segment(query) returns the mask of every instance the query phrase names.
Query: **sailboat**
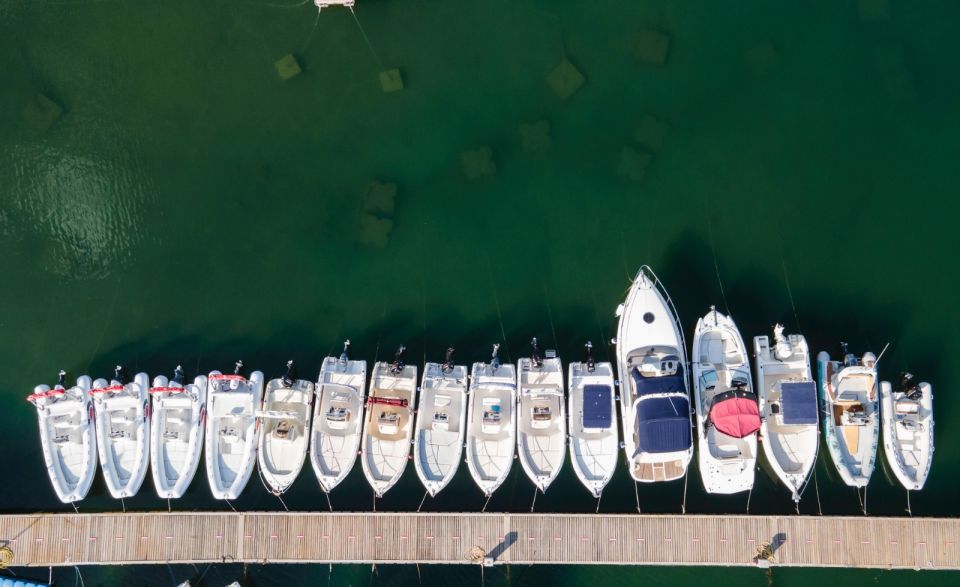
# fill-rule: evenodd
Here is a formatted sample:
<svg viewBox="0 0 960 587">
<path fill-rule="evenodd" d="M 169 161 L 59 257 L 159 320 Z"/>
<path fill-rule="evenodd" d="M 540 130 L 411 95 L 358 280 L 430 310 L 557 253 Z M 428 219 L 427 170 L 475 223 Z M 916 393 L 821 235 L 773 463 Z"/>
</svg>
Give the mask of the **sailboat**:
<svg viewBox="0 0 960 587">
<path fill-rule="evenodd" d="M 522 358 L 518 361 L 517 448 L 523 470 L 540 491 L 544 492 L 556 478 L 562 468 L 566 451 L 566 425 L 564 387 L 564 373 L 561 361 L 556 355 L 555 351 L 547 350 L 544 356 L 538 345 L 537 339 L 533 338 L 531 343 L 532 351 L 531 356 Z"/>
<path fill-rule="evenodd" d="M 820 394 L 823 402 L 824 416 L 824 429 L 827 447 L 838 472 L 846 485 L 859 488 L 867 485 L 873 472 L 880 432 L 876 364 L 877 359 L 873 353 L 867 352 L 860 359 L 848 352 L 846 343 L 841 343 L 844 361 L 834 361 L 826 351 L 821 351 L 817 358 Z"/>
<path fill-rule="evenodd" d="M 904 372 L 895 388 L 888 382 L 882 382 L 880 390 L 883 425 L 884 452 L 888 464 L 897 479 L 905 489 L 917 491 L 923 488 L 930 470 L 934 448 L 933 394 L 931 384 L 924 382 L 916 383 L 912 374 Z"/>
<path fill-rule="evenodd" d="M 287 361 L 285 375 L 269 381 L 264 392 L 262 410 L 258 414 L 261 420 L 258 459 L 262 479 L 270 491 L 276 495 L 284 493 L 295 481 L 304 464 L 310 436 L 310 419 L 314 394 L 314 385 L 312 381 L 296 378 L 294 361 Z"/>
<path fill-rule="evenodd" d="M 366 360 L 349 360 L 350 341 L 346 340 L 340 357 L 326 357 L 323 362 L 317 385 L 310 447 L 311 463 L 323 492 L 330 492 L 349 474 L 356 461 L 361 437 L 367 374 Z"/>
<path fill-rule="evenodd" d="M 89 393 L 92 383 L 90 377 L 85 375 L 77 378 L 75 385 L 67 388 L 65 384 L 66 372 L 61 370 L 58 375 L 58 382 L 53 389 L 44 384 L 36 386 L 27 399 L 36 407 L 44 459 L 50 480 L 59 499 L 64 503 L 71 503 L 82 500 L 87 494 L 94 478 L 97 466 L 96 437 L 92 403 Z"/>
<path fill-rule="evenodd" d="M 180 498 L 187 489 L 195 476 L 203 446 L 204 427 L 206 415 L 207 376 L 198 375 L 191 384 L 184 385 L 184 373 L 181 366 L 177 366 L 172 381 L 161 375 L 154 378 L 152 387 L 148 390 L 152 399 L 150 448 L 153 482 L 159 498 Z"/>
<path fill-rule="evenodd" d="M 568 367 L 568 384 L 569 390 L 568 405 L 570 440 L 569 453 L 574 470 L 579 480 L 597 499 L 613 475 L 617 464 L 619 446 L 616 419 L 613 370 L 610 362 L 595 362 L 592 355 L 592 345 L 589 341 L 586 346 L 586 362 L 573 362 Z"/>
<path fill-rule="evenodd" d="M 466 366 L 454 364 L 452 356 L 454 351 L 452 347 L 447 349 L 445 363 L 426 363 L 421 384 L 414 445 L 414 463 L 418 477 L 432 498 L 449 483 L 458 469 L 462 457 L 466 423 L 468 374 Z"/>
<path fill-rule="evenodd" d="M 819 441 L 819 415 L 816 384 L 812 377 L 807 342 L 801 334 L 783 335 L 783 325 L 774 326 L 774 338 L 772 347 L 767 336 L 754 337 L 754 350 L 757 374 L 757 388 L 761 418 L 760 438 L 766 461 L 776 476 L 791 492 L 793 501 L 798 503 L 816 463 Z"/>
<path fill-rule="evenodd" d="M 255 466 L 259 436 L 259 421 L 256 414 L 261 405 L 264 385 L 261 371 L 252 372 L 249 379 L 241 375 L 242 361 L 237 361 L 233 374 L 224 374 L 213 370 L 208 377 L 208 403 L 205 445 L 206 472 L 214 499 L 233 500 L 239 497 L 246 485 Z"/>
<path fill-rule="evenodd" d="M 621 412 L 625 451 L 631 477 L 636 481 L 645 483 L 676 480 L 684 477 L 693 453 L 689 396 L 689 385 L 686 374 L 686 351 L 682 328 L 675 308 L 658 278 L 648 266 L 642 266 L 633 281 L 624 303 L 616 309 L 619 319 L 616 343 L 618 372 L 621 380 Z"/>
<path fill-rule="evenodd" d="M 698 464 L 705 489 L 708 493 L 729 494 L 751 490 L 754 484 L 757 453 L 757 433 L 761 426 L 757 397 L 752 390 L 752 379 L 744 341 L 732 318 L 711 307 L 707 314 L 698 320 L 693 341 L 693 369 L 698 439 Z"/>
<path fill-rule="evenodd" d="M 471 372 L 468 412 L 466 459 L 472 477 L 485 496 L 489 497 L 504 482 L 510 471 L 515 455 L 517 383 L 516 371 L 514 365 L 501 365 L 498 356 L 499 344 L 494 344 L 490 363 L 474 362 Z"/>
<path fill-rule="evenodd" d="M 113 379 L 109 383 L 104 379 L 97 379 L 89 393 L 94 399 L 98 451 L 106 483 L 110 494 L 115 498 L 133 497 L 138 492 L 146 476 L 150 454 L 149 377 L 144 373 L 138 373 L 132 382 L 127 382 L 124 369 L 117 365 Z"/>
<path fill-rule="evenodd" d="M 400 346 L 392 363 L 382 362 L 375 363 L 371 379 L 362 439 L 362 465 L 364 473 L 376 496 L 381 497 L 398 481 L 405 469 L 410 456 L 410 448 L 413 429 L 413 411 L 417 381 L 417 367 L 406 365 L 403 358 L 406 347 Z"/>
</svg>

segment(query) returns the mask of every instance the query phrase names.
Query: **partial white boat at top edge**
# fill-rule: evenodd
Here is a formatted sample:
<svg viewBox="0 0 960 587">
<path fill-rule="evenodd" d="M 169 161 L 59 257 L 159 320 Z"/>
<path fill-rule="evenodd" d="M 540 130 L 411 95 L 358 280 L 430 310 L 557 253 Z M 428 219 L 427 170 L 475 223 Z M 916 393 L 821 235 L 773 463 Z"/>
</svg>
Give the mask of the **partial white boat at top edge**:
<svg viewBox="0 0 960 587">
<path fill-rule="evenodd" d="M 754 484 L 757 453 L 757 433 L 761 426 L 757 396 L 753 391 L 749 361 L 744 341 L 732 318 L 721 313 L 712 307 L 697 323 L 692 347 L 693 369 L 698 438 L 698 464 L 705 489 L 708 493 L 729 494 L 751 490 Z"/>
<path fill-rule="evenodd" d="M 310 420 L 314 395 L 314 384 L 310 381 L 296 378 L 293 360 L 287 362 L 285 376 L 268 381 L 263 397 L 262 408 L 258 415 L 261 420 L 258 459 L 261 476 L 268 489 L 276 496 L 286 492 L 297 478 L 304 464 L 310 437 Z"/>
<path fill-rule="evenodd" d="M 53 389 L 46 385 L 38 385 L 26 399 L 36 406 L 42 448 L 47 471 L 55 492 L 62 503 L 71 503 L 82 500 L 88 493 L 95 475 L 97 466 L 96 437 L 92 401 L 89 392 L 92 384 L 90 376 L 83 375 L 76 380 L 76 385 L 65 388 L 65 371 L 59 371 L 59 380 Z"/>
<path fill-rule="evenodd" d="M 878 389 L 875 354 L 866 352 L 861 359 L 847 352 L 846 344 L 842 343 L 844 361 L 833 361 L 827 352 L 821 351 L 817 358 L 820 395 L 823 402 L 824 418 L 824 432 L 828 449 L 837 471 L 846 485 L 859 488 L 867 485 L 873 472 L 880 433 Z"/>
<path fill-rule="evenodd" d="M 754 337 L 754 347 L 757 375 L 757 388 L 761 418 L 760 436 L 764 455 L 769 466 L 780 481 L 791 491 L 794 502 L 799 501 L 816 463 L 819 444 L 819 414 L 816 383 L 812 377 L 808 346 L 804 337 L 799 334 L 783 335 L 783 325 L 774 326 L 774 339 L 772 347 L 767 336 Z"/>
<path fill-rule="evenodd" d="M 97 442 L 98 451 L 106 483 L 110 493 L 115 499 L 133 497 L 139 490 L 146 476 L 150 453 L 149 377 L 144 373 L 138 373 L 132 382 L 126 382 L 124 370 L 118 365 L 113 379 L 109 383 L 104 379 L 95 380 L 90 393 L 93 399 L 96 420 Z"/>
<path fill-rule="evenodd" d="M 172 381 L 161 375 L 154 378 L 152 387 L 148 390 L 151 397 L 151 425 L 150 448 L 153 482 L 159 497 L 168 499 L 182 497 L 195 476 L 203 446 L 206 407 L 207 377 L 199 374 L 191 384 L 183 385 L 183 369 L 178 365 Z"/>
<path fill-rule="evenodd" d="M 929 474 L 934 448 L 933 394 L 931 385 L 925 382 L 915 383 L 912 373 L 903 373 L 896 387 L 887 382 L 882 382 L 880 389 L 884 447 L 887 462 L 897 479 L 905 489 L 914 491 L 922 489 Z"/>
<path fill-rule="evenodd" d="M 242 361 L 237 361 L 233 375 L 212 371 L 208 377 L 208 402 L 205 444 L 205 454 L 207 474 L 212 494 L 215 499 L 232 500 L 237 499 L 247 485 L 257 459 L 260 424 L 256 414 L 261 405 L 264 386 L 263 374 L 259 371 L 252 372 L 249 379 L 240 374 L 243 365 Z"/>
<path fill-rule="evenodd" d="M 445 363 L 426 363 L 420 388 L 419 407 L 417 413 L 417 424 L 414 441 L 414 463 L 417 474 L 429 494 L 433 497 L 448 484 L 458 469 L 462 456 L 466 425 L 468 376 L 466 366 L 454 365 L 452 358 L 453 348 L 448 348 Z"/>
<path fill-rule="evenodd" d="M 417 367 L 404 364 L 403 357 L 405 347 L 401 346 L 392 363 L 382 362 L 375 363 L 371 379 L 362 438 L 361 460 L 364 473 L 376 496 L 381 498 L 401 477 L 410 458 L 411 441 L 414 424 L 413 420 L 417 381 Z"/>
<path fill-rule="evenodd" d="M 518 380 L 517 419 L 517 450 L 523 470 L 540 491 L 544 492 L 556 478 L 562 468 L 566 451 L 566 425 L 564 387 L 564 373 L 561 360 L 555 356 L 555 351 L 546 350 L 546 359 L 541 353 L 535 337 L 532 341 L 532 356 L 519 359 L 517 366 Z"/>
<path fill-rule="evenodd" d="M 362 360 L 350 360 L 348 353 L 350 343 L 348 339 L 340 357 L 326 357 L 323 362 L 317 385 L 310 447 L 311 463 L 322 490 L 328 493 L 349 474 L 356 461 L 361 439 L 368 365 Z"/>
<path fill-rule="evenodd" d="M 587 342 L 587 361 L 570 363 L 568 367 L 568 405 L 569 453 L 574 470 L 579 480 L 597 499 L 614 474 L 619 454 L 618 436 L 616 418 L 613 368 L 610 362 L 595 363 L 592 356 L 592 344 Z"/>
<path fill-rule="evenodd" d="M 487 498 L 501 485 L 509 474 L 515 455 L 517 379 L 515 367 L 511 365 L 501 365 L 497 355 L 499 347 L 498 343 L 494 347 L 491 363 L 474 362 L 471 371 L 468 411 L 466 459 L 472 478 Z"/>
<path fill-rule="evenodd" d="M 631 476 L 637 482 L 656 482 L 680 479 L 686 474 L 693 453 L 693 449 L 685 341 L 679 318 L 674 307 L 662 285 L 648 266 L 642 266 L 631 285 L 625 301 L 617 310 L 619 321 L 616 341 L 618 370 L 620 377 L 620 391 L 624 447 Z"/>
</svg>

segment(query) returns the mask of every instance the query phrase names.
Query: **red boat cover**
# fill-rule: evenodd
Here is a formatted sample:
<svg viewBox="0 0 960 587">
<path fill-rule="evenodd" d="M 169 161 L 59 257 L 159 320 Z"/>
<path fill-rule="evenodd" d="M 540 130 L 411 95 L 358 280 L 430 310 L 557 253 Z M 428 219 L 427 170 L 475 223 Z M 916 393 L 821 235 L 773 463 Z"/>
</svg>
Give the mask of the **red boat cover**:
<svg viewBox="0 0 960 587">
<path fill-rule="evenodd" d="M 743 438 L 760 430 L 760 420 L 757 402 L 748 398 L 735 396 L 716 403 L 711 407 L 710 418 L 715 427 L 721 432 L 736 438 Z"/>
</svg>

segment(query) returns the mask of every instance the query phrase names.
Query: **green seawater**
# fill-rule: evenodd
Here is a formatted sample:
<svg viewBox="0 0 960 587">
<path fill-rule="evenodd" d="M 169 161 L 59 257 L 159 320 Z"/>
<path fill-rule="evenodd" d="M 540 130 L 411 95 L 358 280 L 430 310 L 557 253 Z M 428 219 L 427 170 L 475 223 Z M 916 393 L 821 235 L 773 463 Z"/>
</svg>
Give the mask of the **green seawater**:
<svg viewBox="0 0 960 587">
<path fill-rule="evenodd" d="M 57 369 L 103 377 L 118 363 L 153 374 L 228 369 L 238 357 L 273 378 L 291 357 L 310 378 L 348 336 L 357 358 L 384 359 L 406 343 L 410 362 L 440 359 L 450 343 L 463 363 L 487 358 L 491 342 L 502 341 L 505 361 L 523 356 L 533 335 L 567 360 L 580 360 L 583 342 L 593 340 L 600 360 L 612 354 L 613 312 L 640 264 L 652 265 L 674 298 L 688 333 L 711 304 L 731 311 L 746 338 L 765 333 L 778 321 L 805 334 L 813 350 L 888 350 L 880 365 L 886 379 L 907 368 L 935 386 L 937 450 L 927 488 L 911 497 L 914 516 L 957 516 L 960 451 L 951 431 L 960 421 L 952 375 L 960 371 L 957 303 L 957 195 L 960 191 L 960 43 L 955 39 L 960 3 L 918 0 L 703 1 L 359 0 L 355 13 L 257 0 L 0 1 L 0 422 L 5 446 L 0 511 L 72 511 L 57 501 L 43 470 L 34 410 L 23 398 L 39 382 L 53 383 Z M 82 569 L 85 585 L 173 585 L 187 578 L 218 586 L 246 576 L 246 585 L 437 585 L 812 584 L 954 584 L 957 574 L 871 571 L 576 567 L 477 567 L 351 566 L 160 567 Z M 816 490 L 805 493 L 801 513 L 860 514 L 857 495 L 840 484 L 822 450 Z M 542 512 L 592 512 L 596 506 L 568 467 L 535 507 Z M 484 500 L 463 468 L 427 511 L 479 511 Z M 878 468 L 867 494 L 870 515 L 904 515 L 906 497 Z M 528 512 L 534 489 L 517 465 L 487 510 Z M 363 224 L 364 195 L 373 180 L 398 186 L 390 223 Z M 707 497 L 695 469 L 688 480 L 688 512 L 744 512 L 746 497 Z M 373 498 L 358 466 L 330 498 L 338 511 L 370 510 Z M 750 513 L 792 513 L 787 492 L 761 472 L 750 500 Z M 679 512 L 684 486 L 676 483 L 639 488 L 643 512 Z M 424 494 L 411 467 L 376 509 L 414 511 Z M 604 494 L 600 512 L 634 512 L 634 487 L 622 466 Z M 324 510 L 326 503 L 308 467 L 284 500 L 293 510 Z M 547 75 L 566 58 L 587 81 L 564 101 L 546 84 Z M 670 37 L 665 65 L 638 60 L 640 30 L 659 30 Z M 202 470 L 175 509 L 216 509 Z M 460 155 L 488 147 L 496 171 L 469 181 Z M 254 477 L 236 508 L 282 510 Z M 81 511 L 119 510 L 99 477 Z M 165 509 L 148 481 L 127 510 Z M 303 73 L 282 82 L 273 63 L 292 52 Z M 379 72 L 399 67 L 405 89 L 382 92 Z M 547 121 L 546 140 L 524 143 L 520 125 Z M 670 128 L 658 149 L 643 120 L 650 114 Z M 73 568 L 54 573 L 61 586 L 78 581 Z"/>
</svg>

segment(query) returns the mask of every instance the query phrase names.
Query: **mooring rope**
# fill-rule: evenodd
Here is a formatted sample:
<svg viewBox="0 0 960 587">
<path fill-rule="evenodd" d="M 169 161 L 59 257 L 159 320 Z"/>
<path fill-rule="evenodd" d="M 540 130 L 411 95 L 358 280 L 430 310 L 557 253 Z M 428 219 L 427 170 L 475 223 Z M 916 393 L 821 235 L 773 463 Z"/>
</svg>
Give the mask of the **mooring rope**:
<svg viewBox="0 0 960 587">
<path fill-rule="evenodd" d="M 635 499 L 636 509 L 638 513 L 642 513 L 641 507 L 640 504 L 638 488 L 638 482 L 634 480 Z"/>
<path fill-rule="evenodd" d="M 543 289 L 545 302 L 550 326 L 553 339 L 554 348 L 559 347 L 558 339 L 553 316 L 552 307 L 550 300 L 546 279 L 541 272 L 541 281 Z"/>
<path fill-rule="evenodd" d="M 420 513 L 425 501 L 429 494 L 429 491 L 425 491 L 424 495 L 417 509 L 417 513 Z"/>
<path fill-rule="evenodd" d="M 818 515 L 823 515 L 822 510 L 820 498 L 819 488 L 816 468 L 814 466 L 814 471 L 815 491 L 817 500 L 818 510 Z"/>
<path fill-rule="evenodd" d="M 333 510 L 332 505 L 328 491 L 323 491 L 324 495 L 326 499 L 328 505 L 328 509 L 331 513 Z"/>
<path fill-rule="evenodd" d="M 237 513 L 237 510 L 235 508 L 232 504 L 231 500 L 227 499 L 224 500 L 230 508 L 234 513 Z"/>
<path fill-rule="evenodd" d="M 487 497 L 481 511 L 483 513 L 485 513 L 487 507 L 492 497 L 492 493 L 490 493 Z"/>
<path fill-rule="evenodd" d="M 125 505 L 125 501 L 124 498 L 120 498 L 121 503 L 122 507 L 122 512 L 125 513 L 126 513 Z"/>
<path fill-rule="evenodd" d="M 601 491 L 597 498 L 596 508 L 595 509 L 595 513 L 598 513 L 602 499 L 602 491 Z"/>
<path fill-rule="evenodd" d="M 381 70 L 386 69 L 383 62 L 373 46 L 371 42 L 354 11 L 353 7 L 348 7 L 352 16 L 358 27 L 369 49 L 375 58 Z"/>
<path fill-rule="evenodd" d="M 539 487 L 535 487 L 532 503 L 530 509 L 530 513 L 533 513 L 534 511 L 537 495 L 539 491 Z"/>
<path fill-rule="evenodd" d="M 688 474 L 689 466 L 684 473 L 684 483 L 683 498 L 681 506 L 681 513 L 684 514 L 686 513 L 687 487 L 688 485 Z"/>
<path fill-rule="evenodd" d="M 748 492 L 748 498 L 746 504 L 746 513 L 748 513 L 749 514 L 751 498 L 752 498 L 752 491 L 753 487 L 751 486 Z"/>
<path fill-rule="evenodd" d="M 912 510 L 910 498 L 910 491 L 908 488 L 906 491 L 907 508 L 906 509 L 908 515 L 912 517 Z"/>
<path fill-rule="evenodd" d="M 75 566 L 76 573 L 77 575 L 77 579 L 80 585 L 80 587 L 85 587 L 83 578 L 79 568 L 79 566 Z"/>
<path fill-rule="evenodd" d="M 316 31 L 319 21 L 321 11 L 318 7 L 316 14 L 316 17 L 312 27 L 303 46 L 299 52 L 301 55 L 305 53 L 311 42 Z"/>
</svg>

